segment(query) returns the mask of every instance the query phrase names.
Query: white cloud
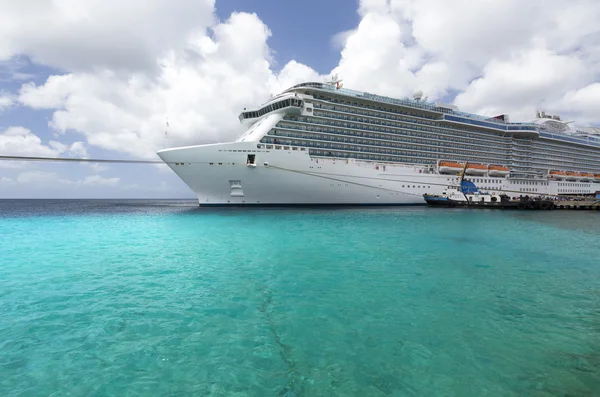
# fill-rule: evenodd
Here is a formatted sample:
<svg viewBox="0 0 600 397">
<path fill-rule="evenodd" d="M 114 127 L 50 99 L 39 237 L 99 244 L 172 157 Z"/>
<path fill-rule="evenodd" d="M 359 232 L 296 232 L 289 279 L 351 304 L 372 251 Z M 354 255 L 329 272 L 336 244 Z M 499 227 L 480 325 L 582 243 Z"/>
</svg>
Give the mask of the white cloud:
<svg viewBox="0 0 600 397">
<path fill-rule="evenodd" d="M 64 185 L 75 185 L 76 182 L 65 178 L 56 173 L 52 172 L 36 171 L 26 171 L 20 173 L 17 178 L 17 182 L 21 184 L 30 185 L 35 185 L 36 187 L 47 186 L 53 186 L 57 184 Z"/>
<path fill-rule="evenodd" d="M 31 132 L 30 130 L 22 127 L 9 127 L 0 134 L 0 153 L 4 155 L 19 156 L 30 156 L 51 157 L 58 156 L 61 152 L 61 150 L 50 146 L 44 145 L 39 137 Z"/>
<path fill-rule="evenodd" d="M 14 104 L 14 100 L 12 96 L 12 95 L 0 91 L 0 112 L 10 107 Z"/>
<path fill-rule="evenodd" d="M 55 1 L 41 0 L 0 0 L 0 60 L 23 54 L 27 55 L 35 62 L 66 70 L 97 70 L 107 68 L 115 70 L 129 70 L 150 69 L 156 67 L 156 59 L 164 52 L 174 49 L 179 50 L 184 48 L 187 36 L 198 30 L 204 30 L 213 20 L 214 0 L 178 0 L 176 4 L 169 0 L 130 0 L 118 2 L 99 0 L 59 0 Z"/>
<path fill-rule="evenodd" d="M 10 185 L 14 184 L 14 180 L 10 178 L 2 176 L 1 178 L 0 176 L 0 184 Z"/>
<path fill-rule="evenodd" d="M 155 151 L 164 145 L 165 119 L 169 120 L 168 145 L 221 141 L 235 139 L 242 130 L 236 116 L 245 107 L 252 107 L 267 99 L 270 93 L 283 89 L 304 79 L 319 79 L 318 74 L 306 66 L 291 61 L 276 77 L 269 67 L 270 51 L 266 43 L 271 31 L 253 14 L 234 13 L 228 20 L 213 27 L 211 36 L 199 33 L 190 39 L 185 52 L 172 51 L 160 59 L 161 69 L 156 77 L 140 71 L 126 76 L 107 70 L 95 73 L 85 72 L 51 76 L 43 86 L 36 86 L 32 83 L 23 85 L 20 94 L 21 103 L 34 108 L 55 109 L 51 124 L 53 128 L 61 133 L 76 131 L 85 135 L 89 144 L 106 149 L 126 152 L 141 157 L 155 157 Z"/>
<path fill-rule="evenodd" d="M 83 182 L 83 185 L 92 186 L 116 186 L 120 183 L 120 178 L 116 177 L 112 178 L 105 178 L 99 175 L 91 175 L 93 176 L 88 176 L 84 178 Z"/>
<path fill-rule="evenodd" d="M 0 53 L 5 57 L 28 53 L 37 62 L 63 67 L 67 72 L 49 78 L 42 85 L 26 84 L 20 89 L 19 102 L 32 108 L 53 110 L 51 126 L 57 133 L 80 133 L 89 145 L 148 158 L 155 157 L 155 151 L 164 145 L 165 119 L 169 119 L 169 145 L 195 144 L 235 139 L 241 130 L 236 115 L 246 107 L 256 107 L 269 96 L 301 81 L 323 79 L 312 67 L 291 60 L 278 74 L 272 70 L 272 52 L 266 42 L 272 33 L 256 14 L 234 13 L 226 21 L 214 22 L 212 2 L 183 1 L 176 3 L 158 0 L 140 14 L 133 15 L 137 3 L 64 0 L 60 3 L 44 3 L 33 14 L 31 20 L 44 25 L 47 32 L 44 37 L 27 22 L 22 28 L 0 26 Z M 342 47 L 339 64 L 333 69 L 344 79 L 344 87 L 401 97 L 422 89 L 433 100 L 458 93 L 455 101 L 465 110 L 488 114 L 511 113 L 512 119 L 530 119 L 538 106 L 552 112 L 578 116 L 587 122 L 600 123 L 600 115 L 596 110 L 600 62 L 600 3 L 594 0 L 548 1 L 492 0 L 475 3 L 469 0 L 362 0 L 359 4 L 360 23 L 354 29 L 336 34 L 332 41 Z M 19 2 L 7 2 L 11 21 L 27 19 Z M 49 149 L 81 155 L 87 152 L 55 146 Z M 113 49 L 105 43 L 118 37 L 120 44 Z M 172 24 L 179 25 L 172 31 L 167 31 Z M 186 13 L 182 21 L 176 18 Z"/>
<path fill-rule="evenodd" d="M 69 154 L 74 157 L 84 158 L 88 157 L 88 154 L 87 149 L 84 143 L 80 141 L 76 142 L 75 142 L 69 146 L 68 151 Z"/>
<path fill-rule="evenodd" d="M 510 110 L 519 119 L 533 118 L 536 108 L 545 108 L 548 104 L 546 100 L 549 94 L 554 93 L 558 95 L 577 85 L 580 81 L 586 82 L 591 78 L 584 62 L 574 56 L 559 55 L 543 49 L 535 49 L 518 54 L 512 58 L 502 61 L 492 61 L 485 67 L 482 77 L 471 82 L 465 91 L 458 95 L 455 102 L 458 106 L 471 109 L 478 112 L 491 114 Z"/>
<path fill-rule="evenodd" d="M 0 56 L 0 82 L 8 82 L 24 80 L 28 80 L 36 76 L 35 75 L 21 71 L 28 65 L 28 62 L 18 55 L 8 60 L 2 60 Z"/>
<path fill-rule="evenodd" d="M 102 186 L 105 187 L 114 187 L 118 186 L 120 182 L 120 178 L 116 177 L 110 178 L 105 178 L 99 175 L 93 175 L 87 176 L 81 180 L 71 180 L 55 172 L 51 172 L 34 170 L 20 172 L 16 178 L 16 182 L 23 185 L 29 185 L 37 188 L 47 186 L 55 186 L 57 185 L 68 186 L 73 189 L 81 188 L 81 186 L 94 187 Z M 0 182 L 7 183 L 15 183 L 11 178 L 2 177 L 5 178 Z"/>
<path fill-rule="evenodd" d="M 350 29 L 350 30 L 343 31 L 335 34 L 331 39 L 331 44 L 333 48 L 340 51 L 346 46 L 347 40 L 355 31 L 354 29 Z"/>
<path fill-rule="evenodd" d="M 84 143 L 80 141 L 75 142 L 69 145 L 56 141 L 49 141 L 46 146 L 39 137 L 28 129 L 23 127 L 10 127 L 0 133 L 0 155 L 9 156 L 44 157 L 87 157 L 87 149 Z M 0 168 L 23 168 L 32 163 L 27 161 L 5 160 L 0 160 Z"/>
<path fill-rule="evenodd" d="M 457 103 L 466 110 L 488 113 L 515 113 L 513 119 L 533 119 L 535 107 L 548 106 L 548 110 L 560 113 L 582 114 L 582 109 L 592 107 L 599 101 L 596 97 L 581 94 L 580 101 L 559 100 L 568 92 L 577 92 L 600 79 L 600 28 L 596 21 L 600 18 L 600 3 L 593 0 L 579 0 L 568 2 L 557 0 L 538 1 L 498 0 L 475 2 L 468 0 L 361 0 L 359 10 L 362 19 L 356 30 L 348 36 L 344 35 L 346 44 L 337 70 L 347 86 L 398 96 L 408 95 L 415 89 L 424 90 L 433 100 L 458 90 Z M 584 120 L 599 123 L 600 115 L 595 116 Z M 567 102 L 573 106 L 563 108 Z"/>
<path fill-rule="evenodd" d="M 98 163 L 83 163 L 85 164 L 93 170 L 98 173 L 101 172 L 108 170 L 108 167 Z"/>
<path fill-rule="evenodd" d="M 557 103 L 551 107 L 555 109 L 564 109 L 577 117 L 577 120 L 585 121 L 591 124 L 599 122 L 600 93 L 600 83 L 593 83 L 580 89 L 572 90 L 566 93 Z"/>
<path fill-rule="evenodd" d="M 87 157 L 87 149 L 84 143 L 80 141 L 75 142 L 71 145 L 67 145 L 56 141 L 49 141 L 48 145 L 44 145 L 39 137 L 26 128 L 22 127 L 9 127 L 0 134 L 0 154 L 11 156 L 55 157 L 63 154 L 67 154 L 72 156 Z"/>
</svg>

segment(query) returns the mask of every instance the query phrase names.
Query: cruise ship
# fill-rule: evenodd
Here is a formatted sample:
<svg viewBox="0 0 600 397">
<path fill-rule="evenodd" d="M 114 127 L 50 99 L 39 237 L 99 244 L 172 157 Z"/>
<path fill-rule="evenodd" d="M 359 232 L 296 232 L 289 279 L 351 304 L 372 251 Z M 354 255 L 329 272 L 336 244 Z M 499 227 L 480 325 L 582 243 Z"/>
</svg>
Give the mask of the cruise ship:
<svg viewBox="0 0 600 397">
<path fill-rule="evenodd" d="M 156 153 L 197 195 L 200 206 L 310 205 L 408 205 L 425 204 L 422 194 L 438 194 L 448 187 L 457 186 L 461 172 L 481 189 L 503 193 L 513 197 L 524 195 L 569 195 L 592 194 L 600 189 L 600 128 L 578 128 L 558 117 L 539 112 L 533 121 L 522 123 L 510 122 L 508 115 L 485 117 L 460 111 L 456 106 L 428 101 L 420 91 L 411 98 L 399 99 L 343 88 L 340 80 L 334 75 L 330 81 L 298 83 L 255 108 L 245 109 L 238 116 L 246 130 L 236 141 L 165 149 Z"/>
</svg>

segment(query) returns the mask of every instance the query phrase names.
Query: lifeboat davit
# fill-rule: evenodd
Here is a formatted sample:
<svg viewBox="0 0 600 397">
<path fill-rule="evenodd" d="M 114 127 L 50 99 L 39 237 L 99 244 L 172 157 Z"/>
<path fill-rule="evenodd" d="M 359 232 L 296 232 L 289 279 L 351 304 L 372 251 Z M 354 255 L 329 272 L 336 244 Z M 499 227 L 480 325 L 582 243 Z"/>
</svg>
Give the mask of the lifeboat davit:
<svg viewBox="0 0 600 397">
<path fill-rule="evenodd" d="M 550 170 L 548 175 L 551 179 L 552 178 L 559 180 L 562 180 L 566 178 L 566 173 L 565 171 L 557 170 Z"/>
<path fill-rule="evenodd" d="M 450 161 L 440 161 L 439 164 L 438 169 L 439 167 L 439 172 L 443 174 L 459 174 L 462 170 L 464 165 L 462 163 Z"/>
<path fill-rule="evenodd" d="M 566 177 L 565 179 L 569 181 L 575 181 L 579 179 L 579 173 L 571 171 L 566 171 Z"/>
<path fill-rule="evenodd" d="M 500 165 L 490 165 L 488 168 L 488 174 L 493 177 L 503 177 L 507 176 L 510 172 L 510 170 L 508 167 Z"/>
<path fill-rule="evenodd" d="M 583 182 L 589 182 L 593 180 L 594 178 L 594 174 L 590 173 L 587 173 L 583 172 L 585 173 L 580 173 L 580 180 Z"/>
<path fill-rule="evenodd" d="M 473 163 L 469 163 L 466 168 L 465 173 L 469 175 L 484 175 L 488 172 L 488 168 L 486 165 L 482 164 Z"/>
</svg>

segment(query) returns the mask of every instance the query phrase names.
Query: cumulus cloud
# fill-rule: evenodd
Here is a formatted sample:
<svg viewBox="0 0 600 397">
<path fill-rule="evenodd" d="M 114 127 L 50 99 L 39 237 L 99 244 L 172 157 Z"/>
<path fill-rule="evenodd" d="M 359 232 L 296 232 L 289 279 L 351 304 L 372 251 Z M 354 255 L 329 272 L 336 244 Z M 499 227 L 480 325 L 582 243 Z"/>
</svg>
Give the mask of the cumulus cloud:
<svg viewBox="0 0 600 397">
<path fill-rule="evenodd" d="M 59 149 L 43 144 L 40 138 L 29 130 L 23 127 L 9 127 L 0 134 L 0 153 L 5 155 L 22 156 L 30 156 L 51 157 L 59 155 L 61 152 Z"/>
<path fill-rule="evenodd" d="M 11 178 L 6 177 L 2 176 L 1 178 L 0 176 L 0 184 L 9 185 L 10 185 L 14 184 L 14 180 Z"/>
<path fill-rule="evenodd" d="M 433 100 L 457 92 L 456 103 L 466 110 L 488 114 L 511 112 L 516 119 L 532 119 L 536 108 L 544 108 L 556 112 L 583 113 L 577 110 L 589 107 L 599 100 L 583 95 L 584 102 L 569 102 L 578 109 L 572 107 L 564 108 L 565 101 L 560 100 L 566 92 L 582 90 L 600 78 L 600 29 L 596 22 L 600 16 L 600 3 L 592 0 L 578 0 L 570 2 L 559 0 L 536 1 L 498 0 L 475 2 L 468 0 L 361 0 L 359 8 L 361 22 L 352 34 L 345 36 L 345 45 L 337 71 L 346 79 L 346 85 L 397 96 L 408 95 L 414 90 L 424 90 Z M 588 112 L 584 121 L 600 122 L 600 116 L 590 117 Z"/>
<path fill-rule="evenodd" d="M 108 167 L 98 163 L 84 163 L 87 165 L 93 170 L 98 173 L 101 172 L 108 170 Z"/>
<path fill-rule="evenodd" d="M 536 106 L 547 107 L 550 103 L 545 102 L 548 94 L 554 92 L 559 95 L 580 82 L 589 80 L 590 72 L 583 61 L 576 57 L 556 54 L 546 49 L 535 49 L 528 51 L 523 51 L 512 58 L 501 61 L 492 61 L 486 66 L 482 77 L 473 81 L 465 91 L 458 95 L 455 102 L 458 106 L 472 108 L 476 111 L 486 113 L 495 113 L 502 112 L 500 106 L 509 107 L 517 117 L 523 119 L 534 114 Z"/>
<path fill-rule="evenodd" d="M 94 175 L 90 176 L 86 176 L 82 182 L 83 185 L 92 186 L 116 186 L 120 183 L 120 178 L 116 177 L 112 178 L 105 178 L 99 175 Z"/>
<path fill-rule="evenodd" d="M 28 66 L 28 62 L 24 58 L 23 56 L 15 56 L 8 60 L 4 60 L 0 56 L 0 82 L 9 82 L 25 80 L 35 77 L 33 74 L 24 72 L 23 69 Z M 0 1 L 0 8 L 2 3 Z"/>
<path fill-rule="evenodd" d="M 98 0 L 62 0 L 58 1 L 38 0 L 0 0 L 0 60 L 5 60 L 22 54 L 29 56 L 34 62 L 70 71 L 84 71 L 105 69 L 132 71 L 156 67 L 157 57 L 166 51 L 184 49 L 187 36 L 210 25 L 213 19 L 214 0 L 178 0 L 176 4 L 169 0 L 132 0 L 117 2 Z"/>
<path fill-rule="evenodd" d="M 2 111 L 12 106 L 14 102 L 14 101 L 11 95 L 7 93 L 0 92 L 0 111 Z"/>
<path fill-rule="evenodd" d="M 43 144 L 41 139 L 27 128 L 21 127 L 9 127 L 0 134 L 0 154 L 14 156 L 51 157 L 56 157 L 65 154 L 75 156 L 87 156 L 87 150 L 85 145 L 81 140 L 69 145 L 56 141 L 49 141 L 47 145 Z"/>
<path fill-rule="evenodd" d="M 91 175 L 87 176 L 82 179 L 73 180 L 64 177 L 58 173 L 36 170 L 30 170 L 21 172 L 17 175 L 16 180 L 7 177 L 3 177 L 0 179 L 0 183 L 29 185 L 37 187 L 52 186 L 60 185 L 64 187 L 68 186 L 73 189 L 81 188 L 81 186 L 92 187 L 115 187 L 119 185 L 121 179 L 117 177 L 107 178 L 97 175 Z"/>
<path fill-rule="evenodd" d="M 156 150 L 164 145 L 165 121 L 169 120 L 169 144 L 184 144 L 233 139 L 242 131 L 236 116 L 245 107 L 255 106 L 269 97 L 269 86 L 274 90 L 282 88 L 281 81 L 291 85 L 303 78 L 316 76 L 315 72 L 303 65 L 291 63 L 282 70 L 280 80 L 273 75 L 269 65 L 270 50 L 265 42 L 271 33 L 255 14 L 234 13 L 228 20 L 213 27 L 210 37 L 202 33 L 191 37 L 185 52 L 172 51 L 160 59 L 161 69 L 157 75 L 138 72 L 125 76 L 107 70 L 96 73 L 74 73 L 51 76 L 44 85 L 25 84 L 21 89 L 19 100 L 25 105 L 40 109 L 55 109 L 50 126 L 60 133 L 76 131 L 85 135 L 89 144 L 106 149 L 125 152 L 141 157 L 153 157 Z"/>
<path fill-rule="evenodd" d="M 271 95 L 302 81 L 321 80 L 325 77 L 307 65 L 292 60 L 277 73 L 272 68 L 273 53 L 267 44 L 271 31 L 256 14 L 234 13 L 225 21 L 215 21 L 213 1 L 184 0 L 176 3 L 158 0 L 139 8 L 139 2 L 69 1 L 41 3 L 28 20 L 22 2 L 4 2 L 7 12 L 0 20 L 0 58 L 28 54 L 34 61 L 62 68 L 66 72 L 49 77 L 44 84 L 24 83 L 19 93 L 19 103 L 33 108 L 52 110 L 51 127 L 60 134 L 71 133 L 83 135 L 88 145 L 149 158 L 164 145 L 165 120 L 169 120 L 168 143 L 172 146 L 233 140 L 241 131 L 236 117 L 243 108 L 257 106 Z M 355 28 L 335 35 L 332 41 L 341 48 L 339 63 L 331 71 L 343 77 L 345 87 L 400 97 L 422 90 L 433 100 L 443 98 L 455 102 L 464 110 L 489 114 L 510 113 L 514 120 L 532 119 L 536 108 L 576 116 L 585 122 L 598 123 L 598 81 L 600 77 L 600 3 L 594 0 L 547 1 L 491 0 L 485 2 L 433 0 L 360 0 L 358 10 L 361 20 Z M 44 38 L 30 26 L 45 26 Z M 27 20 L 23 27 L 15 27 L 15 20 Z"/>
<path fill-rule="evenodd" d="M 598 114 L 600 102 L 600 83 L 593 83 L 579 89 L 569 91 L 552 106 L 552 108 L 559 109 L 564 109 L 581 121 L 585 121 L 590 124 L 599 123 L 599 118 Z"/>
<path fill-rule="evenodd" d="M 17 178 L 17 182 L 21 184 L 30 185 L 34 185 L 38 187 L 43 186 L 53 186 L 57 184 L 64 185 L 73 185 L 77 182 L 64 178 L 57 173 L 52 172 L 36 171 L 26 171 L 20 173 Z"/>
</svg>

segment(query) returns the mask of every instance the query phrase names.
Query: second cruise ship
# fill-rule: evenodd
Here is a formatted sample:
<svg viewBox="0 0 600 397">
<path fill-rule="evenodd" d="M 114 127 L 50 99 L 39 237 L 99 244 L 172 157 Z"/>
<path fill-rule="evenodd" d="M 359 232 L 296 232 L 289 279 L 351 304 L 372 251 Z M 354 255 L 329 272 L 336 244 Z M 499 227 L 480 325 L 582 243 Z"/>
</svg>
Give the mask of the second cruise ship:
<svg viewBox="0 0 600 397">
<path fill-rule="evenodd" d="M 309 82 L 296 85 L 273 97 L 261 106 L 241 112 L 238 119 L 248 128 L 235 142 L 162 149 L 157 154 L 197 194 L 200 206 L 261 205 L 394 205 L 424 204 L 423 193 L 436 194 L 458 183 L 458 176 L 467 161 L 466 176 L 480 188 L 513 196 L 526 195 L 562 195 L 591 194 L 600 189 L 600 129 L 592 127 L 578 129 L 557 117 L 538 112 L 536 119 L 527 123 L 512 123 L 507 115 L 484 117 L 460 111 L 456 106 L 428 102 L 419 92 L 411 99 L 398 99 L 342 88 L 340 80 L 335 77 L 327 82 Z"/>
</svg>

